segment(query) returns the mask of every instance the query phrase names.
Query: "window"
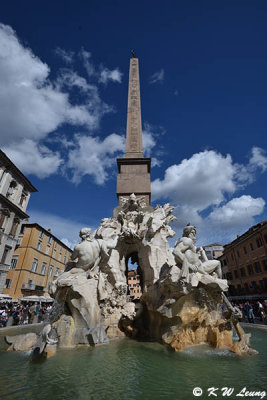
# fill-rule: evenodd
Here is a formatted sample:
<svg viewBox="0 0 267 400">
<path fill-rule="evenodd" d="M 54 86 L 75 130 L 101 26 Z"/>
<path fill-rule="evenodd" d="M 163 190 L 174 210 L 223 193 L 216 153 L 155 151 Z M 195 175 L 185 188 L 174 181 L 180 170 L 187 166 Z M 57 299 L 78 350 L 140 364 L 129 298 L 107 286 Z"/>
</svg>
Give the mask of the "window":
<svg viewBox="0 0 267 400">
<path fill-rule="evenodd" d="M 16 257 L 12 258 L 11 263 L 11 269 L 15 269 L 17 265 L 18 259 L 19 258 L 14 258 Z"/>
<path fill-rule="evenodd" d="M 260 263 L 259 262 L 255 262 L 254 264 L 256 273 L 260 273 L 261 271 Z"/>
<path fill-rule="evenodd" d="M 42 231 L 40 231 L 40 236 L 38 237 L 43 238 L 44 234 L 44 232 Z"/>
<path fill-rule="evenodd" d="M 46 254 L 49 254 L 50 246 L 47 245 L 46 248 Z"/>
<path fill-rule="evenodd" d="M 52 238 L 53 237 L 49 236 L 48 241 L 49 244 L 51 244 L 52 240 Z"/>
<path fill-rule="evenodd" d="M 253 268 L 251 264 L 250 264 L 248 265 L 247 266 L 247 270 L 249 275 L 253 275 L 254 271 L 253 272 Z"/>
<path fill-rule="evenodd" d="M 54 247 L 56 250 L 57 246 L 57 242 L 55 242 Z"/>
<path fill-rule="evenodd" d="M 13 180 L 12 180 L 8 189 L 7 192 L 6 196 L 8 197 L 12 196 L 13 193 L 15 188 L 17 187 L 17 183 Z"/>
<path fill-rule="evenodd" d="M 61 252 L 58 256 L 58 260 L 61 261 Z"/>
<path fill-rule="evenodd" d="M 245 277 L 246 275 L 245 269 L 243 266 L 240 270 L 241 273 L 241 277 Z"/>
<path fill-rule="evenodd" d="M 235 269 L 234 274 L 235 279 L 239 278 L 238 277 L 238 271 L 236 270 Z"/>
<path fill-rule="evenodd" d="M 46 269 L 46 263 L 43 263 L 41 269 L 41 274 L 44 275 L 45 275 Z"/>
<path fill-rule="evenodd" d="M 22 225 L 21 228 L 20 233 L 23 234 L 25 230 L 25 225 Z"/>
<path fill-rule="evenodd" d="M 11 236 L 16 236 L 17 229 L 20 222 L 20 221 L 16 216 L 13 221 L 13 222 L 10 233 Z"/>
<path fill-rule="evenodd" d="M 64 265 L 66 262 L 66 256 L 64 256 Z"/>
<path fill-rule="evenodd" d="M 239 259 L 240 258 L 240 254 L 238 249 L 237 251 L 237 255 Z"/>
<path fill-rule="evenodd" d="M 263 245 L 262 241 L 260 237 L 259 236 L 256 240 L 256 243 L 258 248 L 263 246 Z"/>
<path fill-rule="evenodd" d="M 263 260 L 262 259 L 262 264 L 264 268 L 265 271 L 267 271 L 267 259 Z"/>
<path fill-rule="evenodd" d="M 234 261 L 234 257 L 232 253 L 231 256 L 232 261 Z"/>
<path fill-rule="evenodd" d="M 5 288 L 9 289 L 11 287 L 12 279 L 6 279 L 5 286 Z"/>
<path fill-rule="evenodd" d="M 2 256 L 1 263 L 4 264 L 6 263 L 6 261 L 8 254 L 11 249 L 9 246 L 5 246 Z"/>
<path fill-rule="evenodd" d="M 0 228 L 2 228 L 5 220 L 5 216 L 2 212 L 0 215 Z"/>
<path fill-rule="evenodd" d="M 23 191 L 21 195 L 20 202 L 19 200 L 19 205 L 21 205 L 22 206 L 27 197 L 27 196 L 26 192 Z"/>
<path fill-rule="evenodd" d="M 56 268 L 55 274 L 54 277 L 57 277 L 59 274 L 59 268 Z"/>
<path fill-rule="evenodd" d="M 49 269 L 49 277 L 52 277 L 53 273 L 53 266 L 51 265 Z"/>
<path fill-rule="evenodd" d="M 250 248 L 252 252 L 254 249 L 253 243 L 250 243 Z"/>
<path fill-rule="evenodd" d="M 37 259 L 33 259 L 35 260 L 33 261 L 31 270 L 32 272 L 36 272 L 38 267 L 38 260 Z"/>
<path fill-rule="evenodd" d="M 243 247 L 244 252 L 245 256 L 247 254 L 247 250 L 246 246 Z"/>
<path fill-rule="evenodd" d="M 37 250 L 41 251 L 42 247 L 42 242 L 40 241 L 38 241 Z"/>
<path fill-rule="evenodd" d="M 227 272 L 226 275 L 227 280 L 232 280 L 233 278 L 232 273 L 231 272 Z"/>
<path fill-rule="evenodd" d="M 22 239 L 22 237 L 19 237 L 17 240 L 16 248 L 17 247 L 19 247 L 21 243 Z"/>
</svg>

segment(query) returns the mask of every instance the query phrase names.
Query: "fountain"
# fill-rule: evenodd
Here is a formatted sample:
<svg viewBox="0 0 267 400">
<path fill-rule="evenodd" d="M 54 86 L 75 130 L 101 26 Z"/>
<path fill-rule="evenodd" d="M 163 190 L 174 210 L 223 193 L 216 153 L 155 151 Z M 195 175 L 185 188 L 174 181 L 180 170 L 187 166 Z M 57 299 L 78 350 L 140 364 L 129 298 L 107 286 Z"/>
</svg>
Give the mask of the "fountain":
<svg viewBox="0 0 267 400">
<path fill-rule="evenodd" d="M 32 356 L 50 356 L 55 354 L 57 347 L 70 348 L 80 345 L 94 346 L 103 343 L 108 343 L 110 339 L 127 336 L 132 338 L 158 341 L 177 351 L 189 346 L 205 343 L 220 349 L 230 348 L 230 350 L 239 354 L 253 354 L 257 352 L 249 347 L 249 335 L 244 333 L 238 322 L 239 311 L 231 306 L 224 293 L 228 288 L 227 281 L 222 278 L 220 262 L 216 260 L 208 260 L 203 249 L 195 248 L 196 230 L 194 226 L 188 225 L 184 228 L 183 235 L 176 243 L 172 253 L 167 239 L 175 235 L 169 223 L 175 219 L 172 213 L 173 208 L 168 204 L 154 208 L 146 205 L 143 198 L 133 194 L 124 200 L 123 204 L 115 209 L 113 217 L 103 219 L 97 230 L 92 235 L 90 228 L 83 228 L 80 232 L 81 242 L 75 247 L 72 257 L 65 270 L 52 284 L 50 294 L 56 299 L 48 321 L 35 344 L 25 341 L 32 350 Z M 126 273 L 126 262 L 132 253 L 136 254 L 142 277 L 142 296 L 138 305 L 129 297 Z M 239 341 L 233 344 L 232 322 L 239 336 Z"/>
</svg>

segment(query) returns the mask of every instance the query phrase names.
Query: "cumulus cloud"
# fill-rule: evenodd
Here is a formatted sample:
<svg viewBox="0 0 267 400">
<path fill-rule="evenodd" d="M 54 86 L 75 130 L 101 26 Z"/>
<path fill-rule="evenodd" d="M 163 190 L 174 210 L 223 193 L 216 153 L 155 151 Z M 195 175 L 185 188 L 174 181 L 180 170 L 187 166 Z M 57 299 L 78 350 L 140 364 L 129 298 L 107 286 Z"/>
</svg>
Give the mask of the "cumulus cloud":
<svg viewBox="0 0 267 400">
<path fill-rule="evenodd" d="M 30 48 L 25 47 L 19 40 L 14 30 L 9 26 L 0 24 L 0 108 L 1 144 L 14 163 L 18 165 L 24 173 L 34 174 L 40 178 L 44 178 L 57 171 L 62 162 L 63 156 L 47 147 L 52 144 L 51 135 L 64 124 L 69 124 L 76 127 L 82 127 L 91 133 L 99 127 L 101 119 L 104 114 L 114 111 L 113 107 L 104 103 L 100 97 L 96 83 L 89 83 L 87 79 L 81 76 L 71 68 L 63 68 L 59 70 L 57 78 L 53 80 L 50 79 L 50 67 L 34 54 Z M 100 77 L 100 72 L 97 72 L 92 62 L 90 53 L 83 48 L 79 54 L 82 60 L 88 76 L 94 76 L 96 82 Z M 75 53 L 57 47 L 56 52 L 69 66 L 73 66 Z M 101 67 L 106 74 L 105 82 L 110 80 L 121 81 L 121 74 L 117 68 L 112 71 L 107 68 Z"/>
<path fill-rule="evenodd" d="M 82 135 L 76 135 L 73 143 L 73 147 L 69 151 L 68 160 L 66 166 L 71 172 L 71 181 L 76 184 L 77 184 L 81 181 L 82 177 L 87 175 L 92 176 L 95 182 L 100 185 L 104 183 L 109 177 L 107 169 L 115 165 L 115 157 L 125 149 L 125 138 L 114 133 L 107 136 L 103 141 L 98 137 L 93 137 Z"/>
<path fill-rule="evenodd" d="M 163 180 L 157 179 L 152 182 L 152 200 L 167 199 L 171 201 L 176 207 L 175 212 L 178 218 L 177 226 L 181 227 L 189 222 L 197 225 L 202 233 L 205 232 L 205 238 L 212 237 L 206 233 L 217 230 L 217 234 L 222 237 L 222 230 L 230 230 L 239 229 L 253 224 L 255 216 L 259 216 L 263 212 L 265 203 L 262 198 L 256 198 L 246 195 L 231 200 L 227 202 L 227 198 L 232 197 L 239 190 L 243 189 L 248 184 L 252 182 L 255 178 L 256 169 L 263 169 L 262 149 L 257 148 L 256 154 L 253 148 L 249 162 L 245 165 L 234 163 L 230 155 L 225 156 L 213 150 L 197 153 L 188 159 L 182 160 L 180 164 L 173 165 L 166 169 Z M 257 156 L 255 162 L 255 153 Z"/>
<path fill-rule="evenodd" d="M 49 79 L 50 70 L 48 66 L 32 53 L 30 49 L 23 46 L 19 41 L 14 31 L 11 27 L 1 24 L 0 27 L 0 52 L 1 56 L 0 71 L 0 110 L 1 136 L 2 144 L 10 143 L 10 138 L 17 140 L 24 138 L 29 138 L 35 140 L 39 140 L 44 138 L 51 132 L 55 130 L 64 123 L 85 126 L 89 128 L 94 127 L 96 116 L 91 105 L 87 106 L 87 103 L 71 105 L 68 93 L 62 91 L 60 87 L 52 83 Z M 94 103 L 94 97 L 90 100 Z"/>
<path fill-rule="evenodd" d="M 160 69 L 162 70 L 157 71 L 153 74 L 151 76 L 149 79 L 149 83 L 151 84 L 159 82 L 163 82 L 165 73 L 164 69 Z"/>
<path fill-rule="evenodd" d="M 163 180 L 157 179 L 152 182 L 152 191 L 154 200 L 161 198 L 170 198 L 175 204 L 179 203 L 197 207 L 200 211 L 212 204 L 219 204 L 224 198 L 224 192 L 233 193 L 236 189 L 236 185 L 234 179 L 235 169 L 230 155 L 224 156 L 214 151 L 205 151 L 193 155 L 190 159 L 184 159 L 179 165 L 173 165 L 167 169 Z"/>
<path fill-rule="evenodd" d="M 52 152 L 50 149 L 43 145 L 38 144 L 33 141 L 29 139 L 25 139 L 18 143 L 14 143 L 9 146 L 4 147 L 3 150 L 14 163 L 20 169 L 26 174 L 33 174 L 40 178 L 46 178 L 52 174 L 56 173 L 59 167 L 63 162 L 59 153 L 57 152 Z"/>
<path fill-rule="evenodd" d="M 262 198 L 254 198 L 249 195 L 244 195 L 238 198 L 234 198 L 228 202 L 224 205 L 220 207 L 215 208 L 209 215 L 209 220 L 220 227 L 222 229 L 229 229 L 242 227 L 244 225 L 244 221 L 250 225 L 253 223 L 253 217 L 261 214 L 264 210 L 265 202 Z"/>
</svg>

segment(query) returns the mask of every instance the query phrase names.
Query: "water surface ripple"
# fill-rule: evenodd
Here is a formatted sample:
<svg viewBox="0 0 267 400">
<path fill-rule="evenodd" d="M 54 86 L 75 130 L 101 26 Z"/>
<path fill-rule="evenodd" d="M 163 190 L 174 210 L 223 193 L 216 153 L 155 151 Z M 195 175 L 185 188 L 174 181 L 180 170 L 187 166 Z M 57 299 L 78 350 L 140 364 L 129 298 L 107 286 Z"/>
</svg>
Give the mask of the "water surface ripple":
<svg viewBox="0 0 267 400">
<path fill-rule="evenodd" d="M 56 356 L 44 362 L 38 363 L 30 363 L 28 353 L 0 353 L 0 398 L 14 400 L 18 399 L 29 400 L 75 400 L 153 400 L 161 399 L 180 400 L 194 399 L 192 392 L 194 387 L 198 386 L 202 388 L 204 392 L 202 398 L 207 399 L 206 389 L 213 386 L 220 388 L 225 386 L 235 388 L 235 394 L 245 386 L 251 390 L 267 390 L 267 348 L 266 344 L 267 332 L 252 330 L 252 346 L 260 351 L 259 355 L 251 357 L 240 357 L 227 351 L 210 349 L 207 345 L 188 349 L 182 353 L 174 353 L 159 344 L 138 342 L 126 339 L 112 342 L 108 345 L 104 345 L 94 348 L 80 348 L 76 350 L 60 350 Z M 223 398 L 219 392 L 217 398 Z"/>
</svg>

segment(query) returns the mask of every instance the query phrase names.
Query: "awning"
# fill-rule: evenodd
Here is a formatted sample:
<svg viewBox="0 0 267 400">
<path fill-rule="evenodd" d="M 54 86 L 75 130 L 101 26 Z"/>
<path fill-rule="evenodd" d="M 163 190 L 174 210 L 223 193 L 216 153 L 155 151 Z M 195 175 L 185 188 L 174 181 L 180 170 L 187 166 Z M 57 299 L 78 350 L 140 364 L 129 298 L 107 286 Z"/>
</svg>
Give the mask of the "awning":
<svg viewBox="0 0 267 400">
<path fill-rule="evenodd" d="M 54 300 L 53 298 L 44 296 L 37 296 L 33 295 L 31 296 L 27 296 L 20 298 L 20 301 L 39 302 L 53 302 Z"/>
</svg>

